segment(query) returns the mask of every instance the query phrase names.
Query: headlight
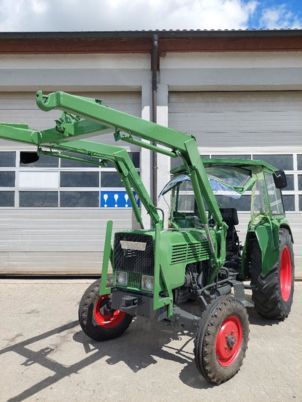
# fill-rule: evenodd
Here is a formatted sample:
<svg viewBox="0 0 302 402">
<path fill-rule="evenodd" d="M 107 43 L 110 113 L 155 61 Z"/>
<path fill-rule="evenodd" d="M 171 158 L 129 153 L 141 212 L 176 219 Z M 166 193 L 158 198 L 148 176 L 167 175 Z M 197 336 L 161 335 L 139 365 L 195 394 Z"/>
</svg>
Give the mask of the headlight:
<svg viewBox="0 0 302 402">
<path fill-rule="evenodd" d="M 153 276 L 143 275 L 142 276 L 142 289 L 149 291 L 153 291 L 154 279 L 154 277 Z"/>
<path fill-rule="evenodd" d="M 112 274 L 108 274 L 107 276 L 107 280 L 106 287 L 112 287 L 114 284 L 114 276 Z"/>
<path fill-rule="evenodd" d="M 116 274 L 116 285 L 119 286 L 117 285 L 123 286 L 127 286 L 128 280 L 128 273 L 123 271 L 118 271 Z"/>
</svg>

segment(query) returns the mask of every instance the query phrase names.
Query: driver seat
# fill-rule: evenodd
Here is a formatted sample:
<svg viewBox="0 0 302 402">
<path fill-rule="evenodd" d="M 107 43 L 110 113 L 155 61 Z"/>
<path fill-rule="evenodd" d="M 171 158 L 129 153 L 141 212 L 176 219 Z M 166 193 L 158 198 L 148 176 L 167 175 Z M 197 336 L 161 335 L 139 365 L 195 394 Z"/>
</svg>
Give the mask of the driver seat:
<svg viewBox="0 0 302 402">
<path fill-rule="evenodd" d="M 220 210 L 222 217 L 224 221 L 228 226 L 227 234 L 226 239 L 226 244 L 227 260 L 229 256 L 237 255 L 240 255 L 240 248 L 239 239 L 235 226 L 237 226 L 239 223 L 237 210 L 234 208 L 220 208 Z"/>
</svg>

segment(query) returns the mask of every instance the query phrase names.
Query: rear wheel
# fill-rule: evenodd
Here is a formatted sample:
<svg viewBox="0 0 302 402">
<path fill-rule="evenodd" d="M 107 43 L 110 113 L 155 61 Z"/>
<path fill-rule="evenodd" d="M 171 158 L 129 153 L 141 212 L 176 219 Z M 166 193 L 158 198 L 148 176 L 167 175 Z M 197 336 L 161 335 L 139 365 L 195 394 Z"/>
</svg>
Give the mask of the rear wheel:
<svg viewBox="0 0 302 402">
<path fill-rule="evenodd" d="M 253 298 L 256 311 L 265 318 L 284 320 L 290 312 L 293 300 L 294 284 L 294 263 L 293 248 L 290 233 L 285 229 L 281 229 L 279 236 L 279 246 L 280 252 L 279 261 L 275 268 L 267 275 L 263 277 L 260 273 L 253 281 Z M 259 249 L 252 258 L 252 270 L 257 271 L 258 267 L 261 266 L 261 254 Z"/>
<path fill-rule="evenodd" d="M 85 333 L 87 335 L 94 340 L 99 341 L 112 339 L 123 334 L 130 324 L 132 320 L 132 317 L 124 312 L 119 310 L 115 310 L 111 308 L 111 300 L 110 295 L 99 296 L 99 280 L 90 285 L 82 297 L 79 307 L 79 320 L 81 327 Z"/>
<path fill-rule="evenodd" d="M 238 372 L 242 364 L 247 349 L 249 330 L 248 316 L 245 308 L 242 303 L 230 295 L 220 297 L 209 305 L 202 315 L 199 328 L 195 340 L 195 347 L 194 351 L 197 368 L 207 381 L 214 384 L 219 384 L 228 380 Z"/>
</svg>

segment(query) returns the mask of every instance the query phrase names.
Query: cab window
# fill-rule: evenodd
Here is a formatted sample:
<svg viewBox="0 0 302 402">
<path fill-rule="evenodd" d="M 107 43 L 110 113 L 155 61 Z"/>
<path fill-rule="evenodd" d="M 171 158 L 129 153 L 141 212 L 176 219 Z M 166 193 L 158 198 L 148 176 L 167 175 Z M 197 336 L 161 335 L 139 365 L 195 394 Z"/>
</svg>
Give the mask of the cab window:
<svg viewBox="0 0 302 402">
<path fill-rule="evenodd" d="M 284 210 L 281 191 L 280 189 L 276 188 L 272 174 L 266 173 L 265 174 L 265 178 L 267 189 L 268 196 L 272 214 L 275 215 L 280 215 L 284 214 Z"/>
</svg>

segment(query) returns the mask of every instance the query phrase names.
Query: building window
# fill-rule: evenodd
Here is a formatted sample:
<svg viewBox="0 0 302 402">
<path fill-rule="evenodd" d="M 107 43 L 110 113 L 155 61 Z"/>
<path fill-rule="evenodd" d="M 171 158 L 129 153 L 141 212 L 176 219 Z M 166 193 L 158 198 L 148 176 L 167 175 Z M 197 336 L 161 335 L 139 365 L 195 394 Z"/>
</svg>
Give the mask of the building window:
<svg viewBox="0 0 302 402">
<path fill-rule="evenodd" d="M 59 177 L 58 172 L 54 171 L 19 171 L 19 187 L 22 189 L 57 189 L 58 187 Z"/>
<path fill-rule="evenodd" d="M 102 172 L 101 175 L 101 186 L 105 188 L 112 187 L 110 188 L 118 187 L 116 188 L 121 188 L 125 187 L 123 185 L 119 174 L 115 172 Z"/>
<path fill-rule="evenodd" d="M 78 161 L 61 159 L 42 154 L 37 162 L 24 165 L 20 163 L 20 151 L 0 151 L 0 190 L 1 194 L 0 207 L 7 208 L 29 207 L 68 208 L 99 208 L 101 204 L 101 192 L 105 190 L 108 197 L 114 196 L 115 192 L 122 196 L 124 189 L 123 183 L 112 164 L 105 167 L 97 167 L 91 164 Z M 287 187 L 282 191 L 285 210 L 289 212 L 295 212 L 302 211 L 302 154 L 252 154 L 242 153 L 240 154 L 211 154 L 203 155 L 205 159 L 228 157 L 246 159 L 262 159 L 285 171 L 288 183 Z M 249 201 L 250 193 L 238 200 L 238 211 L 250 211 Z M 128 152 L 134 164 L 139 170 L 140 152 Z M 88 157 L 88 161 L 94 163 L 97 159 Z M 172 164 L 177 165 L 181 160 L 172 160 Z"/>
<path fill-rule="evenodd" d="M 1 151 L 0 154 L 0 167 L 15 167 L 16 165 L 16 152 L 10 152 Z"/>
<path fill-rule="evenodd" d="M 97 191 L 61 191 L 60 196 L 60 206 L 63 207 L 84 207 L 88 208 L 97 207 L 99 206 L 99 192 Z"/>
<path fill-rule="evenodd" d="M 302 171 L 302 154 L 298 154 L 297 157 L 297 169 L 301 171 Z"/>
<path fill-rule="evenodd" d="M 129 156 L 130 156 L 135 167 L 138 168 L 140 167 L 140 152 L 129 152 Z"/>
<path fill-rule="evenodd" d="M 99 187 L 99 173 L 97 172 L 61 172 L 60 177 L 60 186 L 63 187 Z"/>
<path fill-rule="evenodd" d="M 283 202 L 285 211 L 295 211 L 295 196 L 293 195 L 288 195 L 284 194 L 283 197 Z"/>
<path fill-rule="evenodd" d="M 283 190 L 288 191 L 294 191 L 294 175 L 292 174 L 286 174 L 287 182 L 287 187 Z"/>
<path fill-rule="evenodd" d="M 0 171 L 0 187 L 15 187 L 15 172 L 13 171 Z"/>
<path fill-rule="evenodd" d="M 87 162 L 69 159 L 62 159 L 61 162 L 61 167 L 64 168 L 88 168 L 92 166 L 93 168 L 94 164 L 97 166 L 98 161 L 94 158 L 83 156 L 83 159 L 87 160 Z"/>
<path fill-rule="evenodd" d="M 47 155 L 41 155 L 37 161 L 29 164 L 21 164 L 21 152 L 26 154 L 30 151 L 0 151 L 0 208 L 111 208 L 111 198 L 118 196 L 119 202 L 112 207 L 125 208 L 131 207 L 127 194 L 113 163 L 107 163 L 100 168 L 98 158 L 83 155 L 83 159 L 87 159 L 87 163 L 82 161 L 61 159 Z M 139 174 L 140 152 L 130 152 L 128 153 Z M 101 200 L 103 192 L 108 202 L 104 204 Z M 77 157 L 77 155 L 70 154 L 69 157 Z"/>
<path fill-rule="evenodd" d="M 15 205 L 15 195 L 14 191 L 0 191 L 0 207 L 14 207 Z"/>
<path fill-rule="evenodd" d="M 21 207 L 36 208 L 45 207 L 43 208 L 50 207 L 57 207 L 58 205 L 58 192 L 54 191 L 20 191 L 19 194 L 19 206 Z"/>
<path fill-rule="evenodd" d="M 239 154 L 233 155 L 235 154 L 231 154 L 229 155 L 212 155 L 212 158 L 217 158 L 221 159 L 225 158 L 240 159 L 251 159 L 251 155 L 247 154 Z"/>
<path fill-rule="evenodd" d="M 23 164 L 20 160 L 20 167 L 33 168 L 42 168 L 40 167 L 47 168 L 58 168 L 59 164 L 59 160 L 58 158 L 46 155 L 39 155 L 39 159 L 35 162 L 27 164 Z M 26 152 L 21 152 L 24 153 Z"/>
<path fill-rule="evenodd" d="M 281 170 L 288 171 L 293 170 L 293 155 L 291 154 L 261 154 L 257 155 L 254 155 L 253 159 L 257 159 L 258 158 L 271 164 L 277 167 Z"/>
</svg>

